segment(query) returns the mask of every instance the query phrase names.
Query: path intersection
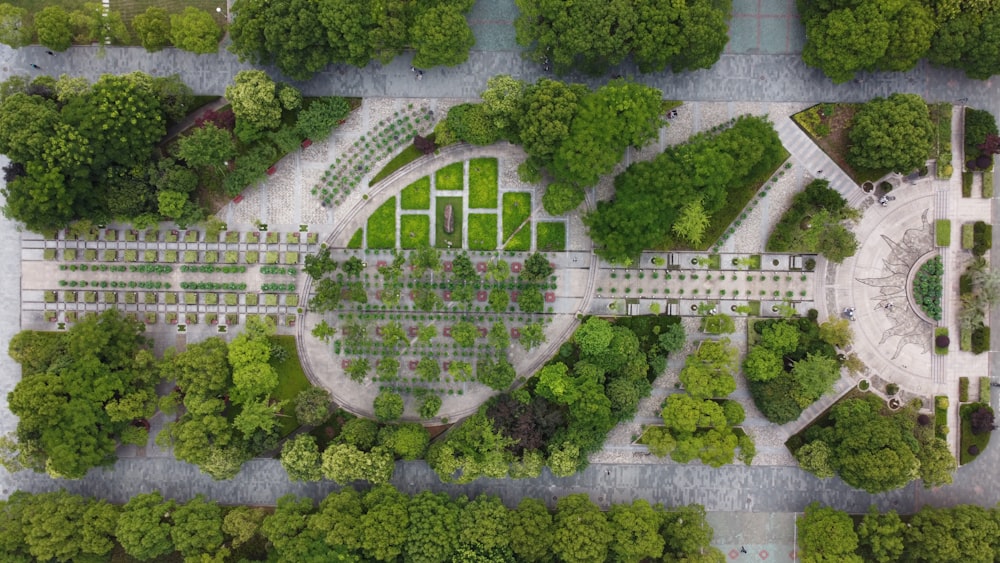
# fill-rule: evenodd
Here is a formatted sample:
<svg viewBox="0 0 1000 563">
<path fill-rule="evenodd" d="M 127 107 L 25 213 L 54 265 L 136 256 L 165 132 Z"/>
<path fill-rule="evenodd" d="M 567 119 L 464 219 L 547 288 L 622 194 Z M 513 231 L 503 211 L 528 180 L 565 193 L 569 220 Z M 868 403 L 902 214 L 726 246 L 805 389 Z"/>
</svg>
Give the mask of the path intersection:
<svg viewBox="0 0 1000 563">
<path fill-rule="evenodd" d="M 886 277 L 883 268 L 910 230 L 911 254 L 919 254 L 933 219 L 950 218 L 954 224 L 981 219 L 1000 223 L 1000 206 L 959 198 L 955 175 L 950 183 L 926 180 L 907 187 L 891 210 L 881 209 L 832 163 L 786 116 L 819 100 L 861 101 L 895 92 L 914 92 L 931 101 L 968 100 L 969 105 L 1000 113 L 1000 82 L 968 80 L 957 71 L 935 68 L 924 62 L 912 72 L 868 74 L 849 84 L 832 85 L 795 52 L 801 45 L 800 29 L 788 15 L 791 3 L 770 13 L 759 3 L 734 4 L 733 42 L 713 69 L 693 73 L 641 75 L 625 64 L 620 73 L 662 89 L 666 98 L 686 100 L 680 119 L 647 151 L 629 151 L 628 161 L 651 157 L 666 145 L 743 112 L 769 114 L 795 166 L 757 213 L 762 217 L 723 247 L 724 258 L 746 255 L 745 240 L 756 240 L 758 253 L 771 223 L 795 192 L 822 169 L 834 188 L 866 212 L 857 229 L 861 249 L 839 268 L 820 259 L 814 272 L 768 271 L 762 281 L 735 270 L 709 280 L 695 267 L 672 271 L 670 280 L 650 265 L 632 269 L 631 277 L 593 257 L 578 214 L 567 216 L 567 252 L 555 258 L 566 271 L 558 285 L 569 292 L 549 330 L 554 340 L 572 332 L 574 312 L 599 312 L 638 293 L 640 312 L 658 302 L 681 313 L 704 300 L 691 298 L 669 303 L 663 292 L 698 289 L 702 295 L 792 294 L 800 307 L 820 309 L 821 317 L 835 316 L 847 306 L 858 308 L 856 351 L 868 366 L 871 381 L 897 381 L 914 395 L 955 394 L 957 375 L 988 375 L 986 358 L 955 354 L 940 359 L 917 344 L 899 345 L 898 318 L 883 305 L 888 299 L 902 315 L 907 309 L 902 297 L 866 281 Z M 927 491 L 915 483 L 891 493 L 872 495 L 850 488 L 838 479 L 819 480 L 791 465 L 727 466 L 719 469 L 657 461 L 629 444 L 613 445 L 626 451 L 632 462 L 612 465 L 595 464 L 573 478 L 555 479 L 548 474 L 531 481 L 483 480 L 461 487 L 443 485 L 423 462 L 399 463 L 392 482 L 406 492 L 429 490 L 471 495 L 488 492 L 500 495 L 509 506 L 530 495 L 552 502 L 566 493 L 585 492 L 601 505 L 641 498 L 673 505 L 695 502 L 705 505 L 716 531 L 715 544 L 727 552 L 746 545 L 748 560 L 793 561 L 793 515 L 814 500 L 857 513 L 873 504 L 910 513 L 927 504 L 943 506 L 969 502 L 990 507 L 1000 500 L 1000 491 L 991 484 L 1000 448 L 989 448 L 977 462 L 957 470 L 954 485 Z M 332 154 L 371 125 L 382 109 L 356 113 L 333 138 L 287 157 L 274 180 L 248 191 L 243 207 L 233 205 L 224 211 L 231 228 L 251 232 L 257 220 L 269 221 L 273 232 L 295 232 L 302 223 L 322 239 L 342 247 L 376 206 L 416 179 L 445 164 L 474 157 L 478 148 L 458 147 L 443 153 L 444 158 L 406 167 L 373 189 L 370 200 L 355 198 L 334 212 L 320 207 L 307 193 Z M 271 504 L 288 492 L 319 498 L 336 487 L 331 483 L 290 483 L 277 460 L 254 460 L 232 481 L 216 482 L 153 446 L 142 457 L 125 454 L 113 469 L 93 471 L 80 481 L 56 481 L 40 474 L 0 472 L 0 497 L 19 489 L 38 491 L 62 488 L 119 501 L 158 487 L 167 496 L 185 500 L 199 494 L 225 502 Z M 366 98 L 366 106 L 399 107 L 407 97 L 438 112 L 479 94 L 490 76 L 505 73 L 530 81 L 544 76 L 539 67 L 521 58 L 505 35 L 498 33 L 458 68 L 428 70 L 425 81 L 414 82 L 406 56 L 386 65 L 373 64 L 363 69 L 336 65 L 300 86 L 307 95 L 348 95 Z M 227 52 L 198 56 L 172 49 L 150 54 L 139 48 L 113 48 L 100 58 L 93 47 L 75 47 L 46 62 L 44 73 L 96 77 L 103 73 L 141 70 L 160 75 L 177 73 L 199 93 L 221 94 L 235 72 L 248 67 Z M 45 295 L 58 273 L 38 256 L 48 244 L 6 220 L 0 223 L 0 255 L 5 264 L 0 294 L 8 306 L 0 310 L 0 343 L 7 343 L 18 329 L 48 326 L 39 314 L 49 307 Z M 14 51 L 1 48 L 2 76 L 39 73 L 28 66 L 45 52 L 37 46 Z M 806 411 L 800 421 L 778 429 L 774 448 L 853 386 L 853 381 L 843 377 L 836 391 Z M 510 10 L 488 11 L 479 1 L 477 37 L 485 38 L 492 23 L 510 21 Z M 176 333 L 163 316 L 154 328 L 158 349 L 173 344 Z M 941 254 L 954 273 L 967 257 L 955 239 Z M 520 149 L 506 145 L 489 149 L 516 166 Z M 0 431 L 13 431 L 17 419 L 1 408 Z M 15 377 L 0 378 L 0 404 L 17 381 Z M 19 366 L 2 354 L 0 368 L 7 374 L 18 373 Z M 955 309 L 945 307 L 945 326 L 955 326 Z M 308 320 L 283 330 L 303 335 L 309 324 Z M 606 78 L 569 77 L 594 86 Z M 203 320 L 199 337 L 218 331 Z M 155 303 L 156 313 L 167 315 L 166 304 Z M 993 326 L 1000 326 L 1000 312 L 992 310 Z M 945 281 L 957 293 L 956 274 Z M 301 273 L 295 278 L 299 288 L 308 287 Z M 678 263 L 698 257 L 676 253 Z M 948 417 L 956 424 L 955 400 Z M 607 184 L 594 193 L 607 198 Z M 60 300 L 60 314 L 71 308 Z M 509 174 L 503 180 L 518 190 Z"/>
</svg>

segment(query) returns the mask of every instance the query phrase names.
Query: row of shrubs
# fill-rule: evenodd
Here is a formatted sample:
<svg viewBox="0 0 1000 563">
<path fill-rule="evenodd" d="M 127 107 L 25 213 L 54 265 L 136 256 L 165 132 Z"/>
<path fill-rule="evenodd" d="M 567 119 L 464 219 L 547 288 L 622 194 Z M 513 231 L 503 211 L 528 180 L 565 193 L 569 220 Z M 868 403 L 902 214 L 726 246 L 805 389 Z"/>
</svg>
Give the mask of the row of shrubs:
<svg viewBox="0 0 1000 563">
<path fill-rule="evenodd" d="M 192 290 L 219 290 L 242 291 L 246 290 L 248 284 L 244 283 L 227 283 L 205 282 L 182 282 L 180 285 L 181 289 Z"/>
<path fill-rule="evenodd" d="M 261 285 L 261 290 L 265 292 L 295 292 L 296 288 L 295 284 L 291 283 L 286 284 L 276 283 L 266 283 Z"/>
<path fill-rule="evenodd" d="M 123 281 L 95 281 L 59 280 L 58 285 L 61 287 L 78 287 L 85 288 L 89 287 L 96 288 L 129 288 L 152 289 L 171 289 L 171 284 L 167 282 L 151 281 L 131 281 L 127 282 Z"/>
<path fill-rule="evenodd" d="M 260 269 L 260 273 L 264 275 L 286 275 L 297 276 L 297 269 L 293 267 L 264 266 L 263 266 Z"/>
<path fill-rule="evenodd" d="M 237 274 L 246 273 L 247 270 L 246 266 L 216 266 L 207 264 L 205 265 L 184 265 L 180 266 L 180 271 L 183 273 L 203 273 L 210 274 L 214 273 Z"/>
</svg>

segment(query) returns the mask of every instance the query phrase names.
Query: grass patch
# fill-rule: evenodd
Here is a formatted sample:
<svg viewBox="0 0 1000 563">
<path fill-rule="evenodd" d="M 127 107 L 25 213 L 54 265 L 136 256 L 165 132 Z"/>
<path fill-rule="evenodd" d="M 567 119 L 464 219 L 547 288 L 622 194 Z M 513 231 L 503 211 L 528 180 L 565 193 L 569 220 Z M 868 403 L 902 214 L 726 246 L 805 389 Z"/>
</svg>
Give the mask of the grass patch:
<svg viewBox="0 0 1000 563">
<path fill-rule="evenodd" d="M 504 249 L 511 251 L 530 251 L 531 247 L 531 235 L 530 226 L 526 225 L 523 229 L 519 231 L 512 237 L 505 239 Z"/>
<path fill-rule="evenodd" d="M 497 246 L 496 238 L 497 234 L 497 215 L 493 214 L 470 214 L 469 219 L 468 237 L 469 239 L 469 249 L 474 250 L 495 250 Z"/>
<path fill-rule="evenodd" d="M 369 187 L 379 182 L 387 177 L 397 170 L 423 156 L 423 153 L 412 144 L 387 163 L 372 179 L 369 184 Z M 430 140 L 434 140 L 434 134 L 432 133 L 425 138 Z"/>
<path fill-rule="evenodd" d="M 390 249 L 395 248 L 396 242 L 395 212 L 396 198 L 392 197 L 376 210 L 369 218 L 367 222 L 367 247 L 375 249 Z"/>
<path fill-rule="evenodd" d="M 959 377 L 959 401 L 964 403 L 969 401 L 969 381 L 968 377 Z"/>
<path fill-rule="evenodd" d="M 436 223 L 435 232 L 435 246 L 439 248 L 462 248 L 463 244 L 462 236 L 463 226 L 463 212 L 462 210 L 463 198 L 459 197 L 436 197 L 435 202 Z M 451 204 L 453 208 L 453 221 L 454 229 L 451 234 L 445 233 L 444 228 L 444 212 L 447 205 Z"/>
<path fill-rule="evenodd" d="M 496 158 L 478 158 L 470 161 L 469 168 L 469 196 L 470 208 L 496 208 L 498 201 L 498 166 Z"/>
<path fill-rule="evenodd" d="M 969 198 L 972 194 L 973 172 L 963 170 L 962 175 L 962 197 Z"/>
<path fill-rule="evenodd" d="M 937 344 L 937 338 L 941 336 L 947 337 L 949 336 L 949 332 L 947 327 L 936 327 L 934 332 L 935 338 L 934 349 L 935 347 L 935 354 L 940 355 L 948 355 L 948 346 L 939 347 Z"/>
<path fill-rule="evenodd" d="M 295 337 L 291 335 L 279 335 L 270 337 L 271 341 L 287 351 L 287 359 L 283 362 L 271 362 L 278 375 L 279 382 L 277 388 L 271 393 L 271 398 L 280 401 L 287 401 L 281 410 L 283 416 L 279 418 L 282 437 L 292 433 L 300 424 L 295 415 L 294 398 L 303 390 L 311 386 L 303 371 L 297 350 Z"/>
<path fill-rule="evenodd" d="M 828 156 L 846 173 L 858 184 L 868 181 L 874 182 L 891 171 L 883 168 L 875 170 L 855 168 L 850 165 L 847 160 L 850 145 L 849 132 L 855 114 L 861 108 L 862 104 L 852 103 L 840 103 L 836 104 L 820 104 L 792 116 L 793 119 Z M 812 128 L 806 125 L 809 113 L 819 107 L 820 119 L 818 125 Z M 826 135 L 817 134 L 829 131 Z"/>
<path fill-rule="evenodd" d="M 565 250 L 566 242 L 566 230 L 565 223 L 561 222 L 539 222 L 536 227 L 536 249 L 541 252 L 556 252 Z"/>
<path fill-rule="evenodd" d="M 463 175 L 463 162 L 455 162 L 436 171 L 436 190 L 462 190 L 464 186 Z"/>
<path fill-rule="evenodd" d="M 362 246 L 364 238 L 364 232 L 363 228 L 359 228 L 352 236 L 347 245 L 347 249 L 360 249 Z"/>
<path fill-rule="evenodd" d="M 974 245 L 974 230 L 973 223 L 963 223 L 961 229 L 961 246 L 963 250 L 970 250 Z"/>
<path fill-rule="evenodd" d="M 930 117 L 935 126 L 929 158 L 936 160 L 936 173 L 938 178 L 947 179 L 951 177 L 953 170 L 950 140 L 951 136 L 952 108 L 951 104 L 946 102 L 929 104 Z"/>
<path fill-rule="evenodd" d="M 992 171 L 987 171 L 982 174 L 982 198 L 992 198 L 994 193 L 993 186 L 993 175 Z"/>
<path fill-rule="evenodd" d="M 984 452 L 990 440 L 990 432 L 986 432 L 976 435 L 972 433 L 971 420 L 971 414 L 981 407 L 990 408 L 986 403 L 973 403 L 960 407 L 961 426 L 960 445 L 960 464 L 964 465 L 976 459 L 976 457 Z M 969 449 L 973 446 L 978 448 L 979 454 L 970 454 Z"/>
<path fill-rule="evenodd" d="M 401 195 L 401 209 L 408 210 L 426 210 L 430 208 L 430 179 L 428 175 L 411 184 L 402 190 Z"/>
<path fill-rule="evenodd" d="M 425 215 L 402 215 L 400 218 L 400 246 L 405 249 L 411 249 L 418 248 L 430 245 L 430 237 L 429 233 L 430 225 L 430 218 Z"/>
<path fill-rule="evenodd" d="M 949 219 L 939 219 L 935 221 L 935 231 L 936 245 L 940 247 L 946 247 L 951 245 L 951 223 Z"/>
<path fill-rule="evenodd" d="M 503 198 L 502 224 L 503 232 L 503 240 L 508 241 L 514 234 L 516 230 L 524 224 L 522 231 L 528 230 L 530 234 L 530 223 L 525 222 L 529 220 L 531 212 L 531 194 L 526 192 L 515 192 L 513 193 L 504 193 Z M 529 237 L 529 247 L 530 245 L 530 235 Z"/>
</svg>

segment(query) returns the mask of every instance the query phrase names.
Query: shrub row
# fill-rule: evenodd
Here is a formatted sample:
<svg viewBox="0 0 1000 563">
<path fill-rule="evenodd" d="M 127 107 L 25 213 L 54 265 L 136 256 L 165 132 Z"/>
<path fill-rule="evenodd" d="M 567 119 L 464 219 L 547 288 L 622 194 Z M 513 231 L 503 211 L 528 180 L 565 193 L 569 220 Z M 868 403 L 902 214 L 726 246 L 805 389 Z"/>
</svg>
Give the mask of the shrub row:
<svg viewBox="0 0 1000 563">
<path fill-rule="evenodd" d="M 968 377 L 959 377 L 959 401 L 964 403 L 969 401 L 969 381 Z"/>
<path fill-rule="evenodd" d="M 287 284 L 275 283 L 265 283 L 267 284 L 262 284 L 261 289 L 264 292 L 295 292 L 296 288 L 295 284 L 291 283 Z"/>
<path fill-rule="evenodd" d="M 247 286 L 245 283 L 226 283 L 204 282 L 182 282 L 180 285 L 181 289 L 192 290 L 226 290 L 245 291 Z"/>
<path fill-rule="evenodd" d="M 293 267 L 264 266 L 263 266 L 260 269 L 260 273 L 266 275 L 289 275 L 293 276 L 297 275 L 297 269 Z"/>
<path fill-rule="evenodd" d="M 89 266 L 85 264 L 78 265 L 74 264 L 68 265 L 64 264 L 60 264 L 58 268 L 62 271 L 90 271 L 127 272 L 128 267 L 123 265 L 121 266 L 107 265 L 105 264 Z"/>
<path fill-rule="evenodd" d="M 976 221 L 973 226 L 973 244 L 972 251 L 975 256 L 983 256 L 987 251 L 991 249 L 992 239 L 992 225 L 981 221 Z"/>
<path fill-rule="evenodd" d="M 103 288 L 162 289 L 171 289 L 171 284 L 167 282 L 151 281 L 131 281 L 127 282 L 123 281 L 93 281 L 59 280 L 58 284 L 60 287 Z"/>
<path fill-rule="evenodd" d="M 183 273 L 208 273 L 206 274 L 217 273 L 234 274 L 245 273 L 247 269 L 246 266 L 225 266 L 203 265 L 182 265 L 179 270 Z"/>
<path fill-rule="evenodd" d="M 931 318 L 940 321 L 941 315 L 942 281 L 943 270 L 942 259 L 938 256 L 929 260 L 922 265 L 913 281 L 914 298 L 924 312 Z"/>
<path fill-rule="evenodd" d="M 972 350 L 974 354 L 980 354 L 989 350 L 990 348 L 990 327 L 979 325 L 972 330 L 971 341 Z"/>
</svg>

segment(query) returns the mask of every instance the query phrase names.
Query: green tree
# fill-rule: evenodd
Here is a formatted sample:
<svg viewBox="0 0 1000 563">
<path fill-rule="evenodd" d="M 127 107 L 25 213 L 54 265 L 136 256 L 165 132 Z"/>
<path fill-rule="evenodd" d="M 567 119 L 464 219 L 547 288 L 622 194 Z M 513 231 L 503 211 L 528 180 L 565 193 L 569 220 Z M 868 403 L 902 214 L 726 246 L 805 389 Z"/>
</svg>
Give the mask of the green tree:
<svg viewBox="0 0 1000 563">
<path fill-rule="evenodd" d="M 234 548 L 246 543 L 257 536 L 267 513 L 264 509 L 245 506 L 233 507 L 224 517 L 222 524 L 222 531 L 231 538 L 231 543 Z"/>
<path fill-rule="evenodd" d="M 324 476 L 340 484 L 344 484 L 357 480 L 366 480 L 373 484 L 384 483 L 391 479 L 394 469 L 394 460 L 392 454 L 383 447 L 374 447 L 371 452 L 364 452 L 348 444 L 336 444 L 328 447 L 322 454 L 322 471 Z"/>
<path fill-rule="evenodd" d="M 352 418 L 343 425 L 339 438 L 343 443 L 352 445 L 362 450 L 367 451 L 371 449 L 376 443 L 378 431 L 378 424 L 372 420 L 360 418 Z"/>
<path fill-rule="evenodd" d="M 884 57 L 890 41 L 890 25 L 876 3 L 863 3 L 854 8 L 845 8 L 832 11 L 824 16 L 805 19 L 807 42 L 803 49 L 803 60 L 809 65 L 819 68 L 837 84 L 853 79 L 857 70 L 874 70 L 876 63 Z"/>
<path fill-rule="evenodd" d="M 349 115 L 351 110 L 350 106 L 345 98 L 336 96 L 328 96 L 314 100 L 297 114 L 295 127 L 299 134 L 308 139 L 324 139 L 329 136 L 338 123 Z"/>
<path fill-rule="evenodd" d="M 728 339 L 722 339 L 717 341 L 709 340 L 703 341 L 696 352 L 687 358 L 685 366 L 681 371 L 679 376 L 687 391 L 694 397 L 699 398 L 724 397 L 735 390 L 735 380 L 733 376 L 737 363 L 738 351 L 730 345 Z"/>
<path fill-rule="evenodd" d="M 165 501 L 160 493 L 158 491 L 151 493 L 134 495 L 125 505 L 119 518 L 115 534 L 117 540 L 128 554 L 140 560 L 147 560 L 173 552 L 175 548 L 171 535 L 171 525 L 167 519 L 170 512 L 176 508 L 175 501 Z"/>
<path fill-rule="evenodd" d="M 423 491 L 410 498 L 408 506 L 409 527 L 403 556 L 409 561 L 448 561 L 454 552 L 457 542 L 460 509 L 447 495 Z"/>
<path fill-rule="evenodd" d="M 563 497 L 558 500 L 552 535 L 551 551 L 564 562 L 595 562 L 604 561 L 607 557 L 613 529 L 606 516 L 585 494 L 574 494 Z"/>
<path fill-rule="evenodd" d="M 475 38 L 464 16 L 457 5 L 441 4 L 424 11 L 416 17 L 411 30 L 413 46 L 416 51 L 413 62 L 416 67 L 445 66 L 455 66 L 467 61 L 469 51 L 475 43 Z"/>
<path fill-rule="evenodd" d="M 231 134 L 228 130 L 219 128 L 210 123 L 206 123 L 201 127 L 195 128 L 179 140 L 176 146 L 176 155 L 192 167 L 206 167 L 218 173 L 226 169 L 226 163 L 234 160 L 237 154 L 236 146 Z"/>
<path fill-rule="evenodd" d="M 841 561 L 855 563 L 861 563 L 862 559 L 855 553 L 858 547 L 858 537 L 854 530 L 853 520 L 847 514 L 829 507 L 821 507 L 818 502 L 814 502 L 806 507 L 804 515 L 796 519 L 796 526 L 798 531 L 800 556 L 804 562 L 810 563 L 828 561 Z"/>
<path fill-rule="evenodd" d="M 233 85 L 227 86 L 225 96 L 230 102 L 238 124 L 242 122 L 252 129 L 261 130 L 275 129 L 280 125 L 281 115 L 281 107 L 277 95 L 277 84 L 261 70 L 244 70 L 236 74 Z"/>
<path fill-rule="evenodd" d="M 403 399 L 399 394 L 387 391 L 383 391 L 378 394 L 374 401 L 374 413 L 377 419 L 383 422 L 388 422 L 396 420 L 402 416 L 404 409 Z"/>
<path fill-rule="evenodd" d="M 852 232 L 839 222 L 835 221 L 829 221 L 822 224 L 819 233 L 819 238 L 817 246 L 825 257 L 831 261 L 839 264 L 849 257 L 854 256 L 859 246 L 859 244 L 853 232 Z"/>
<path fill-rule="evenodd" d="M 896 511 L 890 511 L 882 515 L 876 506 L 872 505 L 857 527 L 860 549 L 865 560 L 880 563 L 890 563 L 900 560 L 905 548 L 905 538 L 907 526 L 903 523 Z"/>
<path fill-rule="evenodd" d="M 463 320 L 455 323 L 451 328 L 451 336 L 457 344 L 465 348 L 469 348 L 475 345 L 475 340 L 479 335 L 478 328 L 471 322 Z"/>
<path fill-rule="evenodd" d="M 925 488 L 931 488 L 951 484 L 953 480 L 952 475 L 956 469 L 956 460 L 945 440 L 938 438 L 934 438 L 922 444 L 917 455 L 919 463 L 919 474 Z"/>
<path fill-rule="evenodd" d="M 39 42 L 44 46 L 55 51 L 65 51 L 71 46 L 73 31 L 69 15 L 61 6 L 48 6 L 33 15 L 34 23 Z"/>
<path fill-rule="evenodd" d="M 300 424 L 308 426 L 316 426 L 321 424 L 329 417 L 329 408 L 332 401 L 331 395 L 325 388 L 311 386 L 297 393 L 295 400 L 295 414 L 296 418 Z"/>
<path fill-rule="evenodd" d="M 535 252 L 525 260 L 524 267 L 519 276 L 520 279 L 532 282 L 543 282 L 547 281 L 554 271 L 553 266 L 543 254 Z"/>
<path fill-rule="evenodd" d="M 830 417 L 835 422 L 829 438 L 824 438 L 830 445 L 833 453 L 831 457 L 834 468 L 842 479 L 851 486 L 874 493 L 881 492 L 901 487 L 918 476 L 919 462 L 904 433 L 906 429 L 893 418 L 881 416 L 873 403 L 862 399 L 844 400 L 832 409 Z"/>
<path fill-rule="evenodd" d="M 675 435 L 695 433 L 699 428 L 712 428 L 717 429 L 724 428 L 727 424 L 724 410 L 719 404 L 712 401 L 697 399 L 687 394 L 677 393 L 669 395 L 661 412 L 665 427 Z"/>
<path fill-rule="evenodd" d="M 351 380 L 357 383 L 363 383 L 371 368 L 369 358 L 353 358 L 349 363 L 345 371 Z"/>
<path fill-rule="evenodd" d="M 320 453 L 315 438 L 308 434 L 300 434 L 285 442 L 282 448 L 280 460 L 291 481 L 318 481 L 322 476 Z"/>
<path fill-rule="evenodd" d="M 418 413 L 422 419 L 431 419 L 436 417 L 441 406 L 442 402 L 441 398 L 436 395 L 428 395 L 420 400 Z"/>
<path fill-rule="evenodd" d="M 804 359 L 795 362 L 791 372 L 799 384 L 800 392 L 796 399 L 803 408 L 807 406 L 824 394 L 832 389 L 834 384 L 840 376 L 840 366 L 838 360 L 822 355 L 809 353 Z"/>
<path fill-rule="evenodd" d="M 839 319 L 831 318 L 819 325 L 819 337 L 825 342 L 833 346 L 840 348 L 846 348 L 850 346 L 853 340 L 853 333 L 850 327 L 850 322 L 846 319 Z"/>
<path fill-rule="evenodd" d="M 523 101 L 524 90 L 526 86 L 524 82 L 507 75 L 496 75 L 488 79 L 486 89 L 480 94 L 483 101 L 482 106 L 484 113 L 493 123 L 494 127 L 508 137 L 514 133 L 514 127 L 520 106 Z"/>
<path fill-rule="evenodd" d="M 203 554 L 212 554 L 220 548 L 224 539 L 221 528 L 222 524 L 222 511 L 215 502 L 206 501 L 202 495 L 197 495 L 191 500 L 184 504 L 177 507 L 170 515 L 173 525 L 171 529 L 171 538 L 176 549 L 186 557 L 194 557 Z"/>
<path fill-rule="evenodd" d="M 172 43 L 178 48 L 198 54 L 214 53 L 218 51 L 218 45 L 223 33 L 220 27 L 209 12 L 188 6 L 181 13 L 170 15 L 170 30 Z"/>
<path fill-rule="evenodd" d="M 488 356 L 483 356 L 478 360 L 476 369 L 477 379 L 480 382 L 495 390 L 503 390 L 509 388 L 515 377 L 516 373 L 513 367 L 506 359 L 502 358 L 493 359 Z"/>
<path fill-rule="evenodd" d="M 61 120 L 56 103 L 43 97 L 18 92 L 3 99 L 0 105 L 0 149 L 14 161 L 25 163 L 36 160 L 45 149 L 50 137 L 54 134 L 56 126 Z"/>
<path fill-rule="evenodd" d="M 322 18 L 326 13 L 326 6 L 302 0 L 284 0 L 273 2 L 262 0 L 239 0 L 233 3 L 231 10 L 235 17 L 230 27 L 232 43 L 230 50 L 237 54 L 241 61 L 248 61 L 255 64 L 274 64 L 286 75 L 297 80 L 306 80 L 335 59 L 331 46 L 331 41 L 327 36 L 327 22 Z M 364 11 L 365 6 L 358 3 L 352 12 Z M 337 10 L 339 2 L 328 9 Z M 374 11 L 376 6 L 369 6 Z"/>
<path fill-rule="evenodd" d="M 82 498 L 62 490 L 57 492 L 42 493 L 34 496 L 31 500 L 31 509 L 24 512 L 21 522 L 25 543 L 31 556 L 39 561 L 71 561 L 81 557 L 83 549 L 82 540 L 82 519 L 87 508 L 87 502 Z"/>
<path fill-rule="evenodd" d="M 696 247 L 700 246 L 704 237 L 704 233 L 710 223 L 710 217 L 705 211 L 703 206 L 701 200 L 696 200 L 689 203 L 682 208 L 679 216 L 671 228 L 672 232 L 679 237 L 686 240 Z"/>
<path fill-rule="evenodd" d="M 241 432 L 247 439 L 251 439 L 256 433 L 261 432 L 267 435 L 275 434 L 278 429 L 279 423 L 277 417 L 282 407 L 285 402 L 271 402 L 269 398 L 265 397 L 258 400 L 245 402 L 233 421 L 233 427 Z"/>
<path fill-rule="evenodd" d="M 795 453 L 795 457 L 802 469 L 809 472 L 822 479 L 833 477 L 836 474 L 833 467 L 832 452 L 828 444 L 820 439 L 801 446 Z"/>
<path fill-rule="evenodd" d="M 772 350 L 775 354 L 782 356 L 790 353 L 794 351 L 798 348 L 800 335 L 797 326 L 790 322 L 775 322 L 767 325 L 761 332 L 760 345 Z"/>
<path fill-rule="evenodd" d="M 659 559 L 663 553 L 665 542 L 659 531 L 662 520 L 662 514 L 647 501 L 640 499 L 628 504 L 614 504 L 608 514 L 612 532 L 610 550 L 616 561 L 637 563 L 647 559 Z"/>
<path fill-rule="evenodd" d="M 422 458 L 429 443 L 429 433 L 422 425 L 415 423 L 401 423 L 403 424 L 385 426 L 379 432 L 378 443 L 391 451 L 397 456 L 405 460 L 414 460 Z"/>
<path fill-rule="evenodd" d="M 375 369 L 376 374 L 380 381 L 390 382 L 395 381 L 398 377 L 400 366 L 399 360 L 395 358 L 385 357 L 378 361 Z"/>
<path fill-rule="evenodd" d="M 438 381 L 441 372 L 441 368 L 436 358 L 429 356 L 422 356 L 417 365 L 416 372 L 422 381 L 431 382 Z"/>
<path fill-rule="evenodd" d="M 584 190 L 578 188 L 567 183 L 555 181 L 549 184 L 543 196 L 543 207 L 548 214 L 555 216 L 562 215 L 574 210 L 584 201 L 586 195 Z"/>
<path fill-rule="evenodd" d="M 140 43 L 148 52 L 157 52 L 170 45 L 171 37 L 171 20 L 167 11 L 161 7 L 150 6 L 141 14 L 136 15 L 132 22 L 132 26 L 138 37 Z"/>
<path fill-rule="evenodd" d="M 26 9 L 20 7 L 16 7 L 8 3 L 0 3 L 0 42 L 16 49 L 28 45 L 32 42 L 34 35 L 34 28 L 30 25 L 27 17 L 28 13 Z"/>
<path fill-rule="evenodd" d="M 782 358 L 769 348 L 759 345 L 751 348 L 747 355 L 743 365 L 744 371 L 748 379 L 761 382 L 773 380 L 784 373 Z"/>
<path fill-rule="evenodd" d="M 934 130 L 926 103 L 917 95 L 896 93 L 886 98 L 876 98 L 863 105 L 855 115 L 849 134 L 852 145 L 848 154 L 848 160 L 852 166 L 871 169 L 889 169 L 903 173 L 907 173 L 925 164 Z"/>
<path fill-rule="evenodd" d="M 410 524 L 408 513 L 409 498 L 388 485 L 373 487 L 365 496 L 364 501 L 367 511 L 362 517 L 362 532 L 361 547 L 365 556 L 378 561 L 393 561 L 401 554 L 407 538 L 407 530 Z"/>
<path fill-rule="evenodd" d="M 482 552 L 487 552 L 504 549 L 509 545 L 510 523 L 510 514 L 498 497 L 481 494 L 463 507 L 458 522 L 458 543 L 462 545 L 471 546 Z"/>
<path fill-rule="evenodd" d="M 648 427 L 643 435 L 643 443 L 645 443 L 651 453 L 658 457 L 665 457 L 669 455 L 676 446 L 676 441 L 671 434 L 666 428 L 658 426 Z"/>
<path fill-rule="evenodd" d="M 518 341 L 525 351 L 529 351 L 545 342 L 546 338 L 544 331 L 544 327 L 541 322 L 535 322 L 524 325 L 520 330 L 521 333 Z"/>
<path fill-rule="evenodd" d="M 531 562 L 544 560 L 549 554 L 553 530 L 553 518 L 541 500 L 525 497 L 511 513 L 510 544 L 515 555 L 525 561 Z"/>
</svg>

